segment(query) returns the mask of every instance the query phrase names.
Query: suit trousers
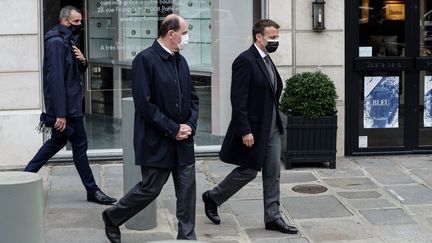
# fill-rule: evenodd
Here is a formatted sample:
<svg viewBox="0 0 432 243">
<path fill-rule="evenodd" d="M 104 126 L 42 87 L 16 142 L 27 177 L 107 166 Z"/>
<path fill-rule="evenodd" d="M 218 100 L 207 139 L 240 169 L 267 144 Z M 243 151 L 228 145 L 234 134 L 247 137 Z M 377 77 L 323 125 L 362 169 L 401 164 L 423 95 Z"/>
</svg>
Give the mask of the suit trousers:
<svg viewBox="0 0 432 243">
<path fill-rule="evenodd" d="M 175 195 L 177 199 L 176 208 L 176 215 L 178 222 L 178 232 L 177 239 L 185 239 L 196 240 L 195 230 L 196 192 L 195 169 L 195 164 L 186 166 L 170 168 L 141 167 L 142 181 L 138 183 L 112 207 L 106 210 L 107 215 L 115 225 L 120 226 L 150 204 L 159 195 L 171 172 L 173 178 L 175 189 Z"/>
<path fill-rule="evenodd" d="M 277 129 L 275 130 L 270 136 L 265 159 L 263 165 L 262 172 L 263 190 L 264 212 L 264 222 L 270 222 L 282 218 L 279 210 L 280 204 L 280 171 L 281 141 L 281 137 Z M 209 194 L 215 203 L 219 206 L 229 199 L 233 195 L 256 177 L 258 171 L 242 167 L 237 167 L 221 182 L 216 187 L 211 190 Z"/>
<path fill-rule="evenodd" d="M 52 131 L 51 138 L 45 142 L 33 158 L 24 169 L 25 171 L 37 173 L 41 167 L 47 163 L 54 155 L 66 145 L 68 140 L 69 140 L 72 146 L 73 160 L 82 182 L 87 192 L 90 193 L 97 191 L 99 188 L 96 183 L 90 167 L 87 155 L 87 147 L 88 149 L 86 132 L 84 126 L 83 117 L 67 117 L 67 126 L 73 129 L 73 133 L 68 136 L 65 131 L 60 132 L 52 127 Z"/>
</svg>

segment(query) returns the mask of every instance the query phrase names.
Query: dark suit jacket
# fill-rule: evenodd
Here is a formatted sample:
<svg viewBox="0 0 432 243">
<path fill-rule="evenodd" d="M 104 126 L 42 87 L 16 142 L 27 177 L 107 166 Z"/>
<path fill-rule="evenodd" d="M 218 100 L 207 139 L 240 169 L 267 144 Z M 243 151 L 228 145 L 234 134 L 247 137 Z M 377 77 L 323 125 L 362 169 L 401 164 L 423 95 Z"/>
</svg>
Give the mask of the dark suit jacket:
<svg viewBox="0 0 432 243">
<path fill-rule="evenodd" d="M 283 129 L 282 124 L 278 110 L 279 100 L 282 89 L 282 81 L 278 72 L 276 70 L 277 84 L 277 89 L 275 93 L 269 75 L 264 62 L 258 51 L 253 44 L 249 49 L 240 54 L 234 61 L 232 67 L 231 101 L 232 107 L 232 118 L 219 155 L 222 161 L 252 169 L 261 170 L 266 153 L 269 140 L 274 105 L 276 108 L 276 125 L 282 135 Z M 255 143 L 251 148 L 247 148 L 242 141 L 242 136 L 249 133 L 253 134 Z"/>
<path fill-rule="evenodd" d="M 177 52 L 175 56 L 171 56 L 156 40 L 152 46 L 139 53 L 134 59 L 132 67 L 132 90 L 135 107 L 134 136 L 135 159 L 137 165 L 166 168 L 189 165 L 195 163 L 194 152 L 194 145 L 193 136 L 196 130 L 198 114 L 198 98 L 191 79 L 188 65 L 184 57 Z M 188 139 L 180 141 L 174 140 L 182 123 L 188 124 L 192 129 L 194 133 Z"/>
<path fill-rule="evenodd" d="M 83 115 L 82 106 L 82 75 L 88 65 L 82 65 L 75 57 L 72 50 L 71 41 L 77 42 L 70 29 L 63 25 L 59 24 L 47 32 L 45 38 L 43 72 L 43 79 L 44 97 L 46 113 L 54 117 L 75 117 Z"/>
</svg>

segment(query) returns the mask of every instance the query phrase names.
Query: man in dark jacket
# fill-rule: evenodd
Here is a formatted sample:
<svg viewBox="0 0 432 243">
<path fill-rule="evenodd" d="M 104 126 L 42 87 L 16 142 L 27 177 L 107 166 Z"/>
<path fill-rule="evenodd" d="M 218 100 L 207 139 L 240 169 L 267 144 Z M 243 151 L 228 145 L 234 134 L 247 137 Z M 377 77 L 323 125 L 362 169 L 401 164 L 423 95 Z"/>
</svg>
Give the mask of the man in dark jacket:
<svg viewBox="0 0 432 243">
<path fill-rule="evenodd" d="M 220 224 L 220 218 L 217 212 L 217 207 L 226 201 L 239 190 L 257 176 L 258 171 L 262 170 L 262 175 L 264 195 L 264 214 L 265 228 L 291 234 L 297 233 L 297 229 L 287 225 L 283 220 L 279 208 L 279 199 L 280 193 L 279 186 L 280 172 L 281 136 L 283 129 L 278 109 L 282 86 L 282 81 L 275 67 L 268 54 L 275 51 L 278 47 L 279 25 L 270 19 L 257 21 L 253 28 L 254 45 L 237 57 L 234 61 L 232 67 L 231 101 L 232 107 L 232 118 L 219 155 L 221 160 L 238 166 L 221 182 L 211 190 L 204 192 L 202 196 L 207 217 L 216 224 Z"/>
<path fill-rule="evenodd" d="M 82 75 L 87 67 L 86 59 L 82 53 L 75 45 L 81 31 L 81 14 L 77 8 L 70 6 L 65 6 L 60 12 L 60 23 L 45 34 L 45 41 L 43 71 L 43 83 L 44 97 L 46 113 L 44 121 L 48 127 L 52 125 L 51 138 L 42 146 L 34 157 L 25 168 L 25 171 L 36 172 L 53 156 L 66 145 L 68 139 L 72 145 L 73 159 L 77 170 L 84 186 L 87 192 L 87 200 L 101 204 L 112 204 L 117 200 L 104 194 L 97 185 L 93 176 L 86 153 L 87 151 L 87 139 L 83 121 L 82 100 Z M 47 122 L 50 118 L 53 122 Z M 50 125 L 47 123 L 54 123 Z"/>
<path fill-rule="evenodd" d="M 174 14 L 170 14 L 162 22 L 159 29 L 159 37 L 152 46 L 139 53 L 133 61 L 132 72 L 132 90 L 135 107 L 134 134 L 135 164 L 141 166 L 142 180 L 136 185 L 116 204 L 103 212 L 102 216 L 105 223 L 105 231 L 108 239 L 112 242 L 120 242 L 120 226 L 151 203 L 159 194 L 171 173 L 175 184 L 175 193 L 177 200 L 177 208 L 178 230 L 177 239 L 196 239 L 194 228 L 195 224 L 196 186 L 195 178 L 194 135 L 197 127 L 198 109 L 198 99 L 191 79 L 187 61 L 178 53 L 188 41 L 188 25 L 183 18 Z"/>
</svg>

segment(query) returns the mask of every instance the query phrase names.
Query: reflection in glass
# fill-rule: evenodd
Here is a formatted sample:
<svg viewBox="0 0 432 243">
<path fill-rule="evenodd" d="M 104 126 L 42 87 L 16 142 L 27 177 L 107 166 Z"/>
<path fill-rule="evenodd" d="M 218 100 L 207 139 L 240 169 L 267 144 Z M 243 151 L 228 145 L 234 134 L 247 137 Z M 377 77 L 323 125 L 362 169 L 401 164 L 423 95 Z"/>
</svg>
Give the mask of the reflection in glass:
<svg viewBox="0 0 432 243">
<path fill-rule="evenodd" d="M 401 0 L 362 0 L 359 7 L 360 41 L 359 52 L 359 56 L 364 57 L 387 56 L 405 56 L 405 1 Z"/>
<path fill-rule="evenodd" d="M 420 2 L 420 22 L 421 26 L 420 37 L 420 56 L 432 56 L 432 2 L 429 0 L 423 0 L 421 1 Z"/>
<path fill-rule="evenodd" d="M 432 72 L 428 71 L 429 72 L 423 71 L 420 74 L 420 80 L 419 111 L 419 141 L 419 146 L 432 146 Z"/>
</svg>

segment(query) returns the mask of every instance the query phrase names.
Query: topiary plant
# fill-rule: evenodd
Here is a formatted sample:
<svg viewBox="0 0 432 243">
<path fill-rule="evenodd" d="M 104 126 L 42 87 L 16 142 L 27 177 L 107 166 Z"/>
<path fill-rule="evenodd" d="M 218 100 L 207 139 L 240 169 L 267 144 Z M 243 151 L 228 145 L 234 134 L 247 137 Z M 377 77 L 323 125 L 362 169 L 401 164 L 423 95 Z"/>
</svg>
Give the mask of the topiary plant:
<svg viewBox="0 0 432 243">
<path fill-rule="evenodd" d="M 280 103 L 280 110 L 287 115 L 289 113 L 297 116 L 301 116 L 312 119 L 328 115 L 333 115 L 335 110 L 337 97 L 335 85 L 328 76 L 320 72 L 302 72 L 294 75 L 290 78 L 286 80 L 286 84 L 284 90 Z"/>
</svg>

